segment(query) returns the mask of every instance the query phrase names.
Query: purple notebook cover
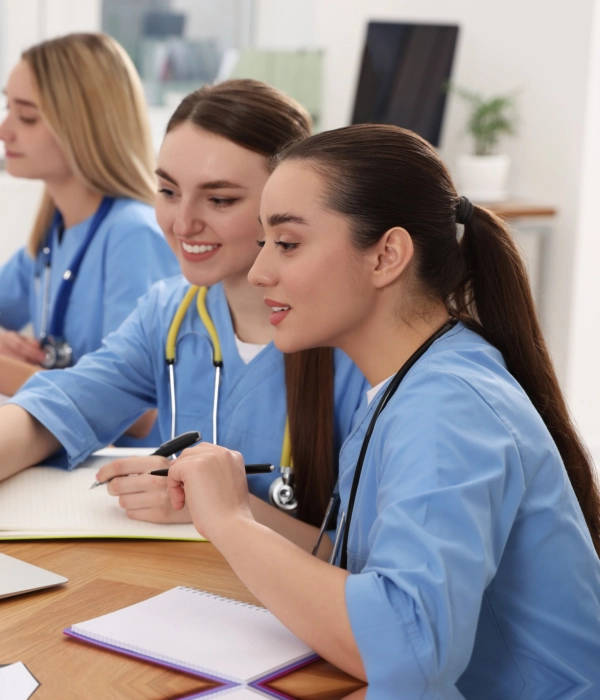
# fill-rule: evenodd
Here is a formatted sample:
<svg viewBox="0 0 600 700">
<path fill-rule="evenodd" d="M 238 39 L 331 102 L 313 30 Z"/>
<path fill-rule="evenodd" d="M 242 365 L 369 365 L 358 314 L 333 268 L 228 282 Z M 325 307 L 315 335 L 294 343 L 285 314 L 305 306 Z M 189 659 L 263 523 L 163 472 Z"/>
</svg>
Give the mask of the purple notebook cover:
<svg viewBox="0 0 600 700">
<path fill-rule="evenodd" d="M 167 662 L 136 652 L 95 640 L 75 632 L 70 627 L 63 630 L 64 634 L 79 640 L 126 655 L 169 668 L 184 672 L 201 678 L 211 680 L 221 684 L 217 687 L 207 689 L 179 699 L 180 700 L 192 700 L 196 698 L 204 697 L 231 687 L 235 687 L 243 684 L 227 680 L 208 673 L 200 673 L 196 670 L 180 665 Z M 268 687 L 266 684 L 292 671 L 308 665 L 318 659 L 318 654 L 313 655 L 289 665 L 248 684 L 248 687 L 253 687 L 276 698 L 283 700 L 295 700 L 292 697 Z"/>
</svg>

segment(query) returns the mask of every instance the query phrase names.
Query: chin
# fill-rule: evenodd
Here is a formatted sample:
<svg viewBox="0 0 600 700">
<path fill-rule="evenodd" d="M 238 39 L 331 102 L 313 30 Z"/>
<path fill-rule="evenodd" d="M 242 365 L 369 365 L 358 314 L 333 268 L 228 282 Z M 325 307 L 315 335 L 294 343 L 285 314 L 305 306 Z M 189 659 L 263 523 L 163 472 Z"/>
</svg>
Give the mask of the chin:
<svg viewBox="0 0 600 700">
<path fill-rule="evenodd" d="M 289 334 L 286 335 L 285 332 L 276 330 L 273 340 L 274 345 L 283 353 L 292 353 L 319 347 L 324 347 L 330 345 L 325 341 L 313 341 L 305 336 L 300 337 Z"/>
<path fill-rule="evenodd" d="M 13 160 L 7 159 L 5 162 L 5 169 L 11 176 L 19 178 L 30 179 L 39 179 L 37 175 L 33 174 L 33 175 L 24 168 L 20 168 L 18 163 L 14 162 Z"/>
<path fill-rule="evenodd" d="M 210 274 L 205 271 L 201 273 L 196 269 L 190 269 L 189 263 L 186 265 L 182 265 L 180 260 L 181 272 L 190 284 L 200 287 L 209 287 L 223 280 L 223 276 L 216 274 Z"/>
<path fill-rule="evenodd" d="M 299 339 L 287 336 L 276 331 L 273 340 L 274 345 L 283 353 L 292 353 L 307 349 L 311 347 L 305 343 L 300 342 Z"/>
</svg>

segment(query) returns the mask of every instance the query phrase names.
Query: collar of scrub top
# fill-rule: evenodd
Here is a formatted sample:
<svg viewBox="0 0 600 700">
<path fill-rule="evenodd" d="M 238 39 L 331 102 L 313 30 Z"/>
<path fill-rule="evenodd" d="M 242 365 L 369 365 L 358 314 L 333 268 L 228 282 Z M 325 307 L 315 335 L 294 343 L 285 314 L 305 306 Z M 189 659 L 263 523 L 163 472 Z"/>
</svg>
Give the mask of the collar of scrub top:
<svg viewBox="0 0 600 700">
<path fill-rule="evenodd" d="M 452 318 L 418 348 L 402 366 L 391 380 L 384 392 L 374 412 L 364 437 L 354 474 L 348 504 L 347 513 L 343 511 L 338 520 L 336 534 L 331 554 L 328 560 L 330 564 L 334 564 L 341 544 L 340 568 L 347 569 L 347 552 L 350 523 L 361 474 L 367 450 L 377 419 L 397 390 L 401 382 L 412 367 L 439 338 L 456 326 L 458 319 Z M 339 481 L 329 502 L 312 554 L 317 555 L 323 536 L 331 521 L 335 518 L 340 506 Z"/>
<path fill-rule="evenodd" d="M 176 342 L 183 319 L 195 297 L 198 313 L 209 335 L 212 346 L 213 364 L 215 368 L 215 378 L 213 404 L 213 444 L 218 444 L 217 437 L 217 421 L 220 375 L 223 364 L 221 347 L 217 331 L 208 311 L 206 303 L 208 287 L 200 287 L 192 285 L 187 291 L 176 312 L 168 332 L 165 351 L 165 356 L 169 371 L 169 375 L 171 406 L 171 437 L 175 437 L 176 421 L 176 401 L 174 367 L 176 360 Z M 291 443 L 289 431 L 289 423 L 286 418 L 286 422 L 281 457 L 281 467 L 291 469 Z"/>
<path fill-rule="evenodd" d="M 105 196 L 97 210 L 88 228 L 85 239 L 67 269 L 63 274 L 51 317 L 48 324 L 49 308 L 49 286 L 54 240 L 54 233 L 56 228 L 64 225 L 62 214 L 56 210 L 43 247 L 43 255 L 45 267 L 44 292 L 40 335 L 39 339 L 42 342 L 49 338 L 62 339 L 66 311 L 75 280 L 86 252 L 92 239 L 109 212 L 116 198 Z"/>
</svg>

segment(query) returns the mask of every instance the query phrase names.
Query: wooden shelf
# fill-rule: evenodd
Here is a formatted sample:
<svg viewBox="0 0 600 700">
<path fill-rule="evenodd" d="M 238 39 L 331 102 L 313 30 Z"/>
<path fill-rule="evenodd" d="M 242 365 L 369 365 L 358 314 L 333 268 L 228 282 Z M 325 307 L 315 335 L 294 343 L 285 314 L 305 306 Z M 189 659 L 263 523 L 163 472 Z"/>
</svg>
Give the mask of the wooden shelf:
<svg viewBox="0 0 600 700">
<path fill-rule="evenodd" d="M 504 219 L 533 218 L 554 217 L 557 213 L 555 208 L 547 205 L 535 204 L 529 202 L 516 200 L 509 200 L 504 202 L 484 203 L 476 203 L 492 211 Z"/>
</svg>

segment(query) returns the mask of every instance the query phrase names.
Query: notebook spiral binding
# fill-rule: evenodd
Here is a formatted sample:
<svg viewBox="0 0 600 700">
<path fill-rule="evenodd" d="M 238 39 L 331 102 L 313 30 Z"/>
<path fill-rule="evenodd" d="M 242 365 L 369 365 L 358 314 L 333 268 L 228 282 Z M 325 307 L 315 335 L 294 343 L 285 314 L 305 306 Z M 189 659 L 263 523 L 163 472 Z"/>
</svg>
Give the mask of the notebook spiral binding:
<svg viewBox="0 0 600 700">
<path fill-rule="evenodd" d="M 226 602 L 241 607 L 256 610 L 265 613 L 270 613 L 266 608 L 252 604 L 247 603 L 216 594 L 186 586 L 179 586 L 176 588 L 200 595 L 205 597 Z"/>
</svg>

